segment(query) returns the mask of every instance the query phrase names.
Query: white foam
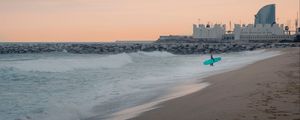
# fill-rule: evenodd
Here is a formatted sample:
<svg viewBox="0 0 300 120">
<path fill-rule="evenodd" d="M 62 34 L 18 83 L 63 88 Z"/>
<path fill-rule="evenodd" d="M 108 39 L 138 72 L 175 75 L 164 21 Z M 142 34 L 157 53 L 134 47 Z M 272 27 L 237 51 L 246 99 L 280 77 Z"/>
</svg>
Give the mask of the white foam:
<svg viewBox="0 0 300 120">
<path fill-rule="evenodd" d="M 162 51 L 147 52 L 143 52 L 139 51 L 138 53 L 137 51 L 137 54 L 145 56 L 156 57 L 171 57 L 176 55 L 173 54 L 168 52 Z"/>
<path fill-rule="evenodd" d="M 59 57 L 60 58 L 53 57 L 36 59 L 23 61 L 18 61 L 12 62 L 9 64 L 4 65 L 8 67 L 16 68 L 20 70 L 28 71 L 49 72 L 63 72 L 70 71 L 76 69 L 86 69 L 107 68 L 119 68 L 127 64 L 132 63 L 132 61 L 131 57 L 127 54 L 123 53 L 124 54 L 110 55 L 106 56 L 92 57 L 90 59 L 88 55 L 86 58 L 78 57 L 67 57 L 63 58 Z"/>
</svg>

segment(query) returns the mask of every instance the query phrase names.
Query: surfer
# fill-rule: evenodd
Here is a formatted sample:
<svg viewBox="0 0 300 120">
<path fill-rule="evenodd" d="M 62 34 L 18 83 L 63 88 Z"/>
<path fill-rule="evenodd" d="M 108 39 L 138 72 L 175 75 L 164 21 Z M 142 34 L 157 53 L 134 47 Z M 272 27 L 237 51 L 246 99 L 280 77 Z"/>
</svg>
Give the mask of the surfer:
<svg viewBox="0 0 300 120">
<path fill-rule="evenodd" d="M 221 57 L 214 57 L 213 54 L 214 52 L 211 48 L 208 52 L 210 55 L 210 59 L 204 61 L 203 64 L 206 65 L 214 66 L 214 63 L 221 61 Z"/>
<path fill-rule="evenodd" d="M 215 61 L 213 57 L 213 50 L 210 50 L 211 58 L 214 62 Z M 213 63 L 211 63 L 210 66 L 213 66 Z"/>
</svg>

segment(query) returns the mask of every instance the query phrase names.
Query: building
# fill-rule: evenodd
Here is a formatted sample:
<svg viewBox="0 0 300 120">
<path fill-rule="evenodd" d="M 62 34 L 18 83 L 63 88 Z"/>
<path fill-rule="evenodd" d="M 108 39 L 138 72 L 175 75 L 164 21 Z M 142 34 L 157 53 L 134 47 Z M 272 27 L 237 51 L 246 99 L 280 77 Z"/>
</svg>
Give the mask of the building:
<svg viewBox="0 0 300 120">
<path fill-rule="evenodd" d="M 234 34 L 224 34 L 222 39 L 223 41 L 227 41 L 234 40 Z"/>
<path fill-rule="evenodd" d="M 284 25 L 272 24 L 274 25 L 268 24 L 260 24 L 252 25 L 254 24 L 244 25 L 236 24 L 234 30 L 234 39 L 237 40 L 242 40 L 257 41 L 261 41 L 272 40 L 276 41 L 285 40 L 289 40 L 291 39 L 290 35 L 285 34 L 285 32 L 283 26 Z"/>
<path fill-rule="evenodd" d="M 159 40 L 162 41 L 169 41 L 167 42 L 173 41 L 184 42 L 188 41 L 209 42 L 229 42 L 232 40 L 239 40 L 243 42 L 246 41 L 265 42 L 270 42 L 285 41 L 285 40 L 289 41 L 293 40 L 295 36 L 291 35 L 287 27 L 286 29 L 283 24 L 281 25 L 277 24 L 275 19 L 276 17 L 276 9 L 275 4 L 270 4 L 261 8 L 255 16 L 254 23 L 255 24 L 251 24 L 245 25 L 235 24 L 234 29 L 235 30 L 231 33 L 226 34 L 226 26 L 224 25 L 219 24 L 211 25 L 207 24 L 207 25 L 201 24 L 197 25 L 195 23 L 193 26 L 193 32 L 192 36 L 161 36 Z M 298 37 L 299 37 L 300 40 L 300 34 Z"/>
<path fill-rule="evenodd" d="M 275 13 L 275 4 L 269 4 L 271 5 L 267 5 L 261 8 L 255 16 L 255 25 L 260 24 L 274 24 L 276 23 L 275 18 L 276 20 Z"/>
<path fill-rule="evenodd" d="M 193 38 L 200 39 L 222 39 L 222 38 L 225 33 L 225 25 L 218 24 L 212 25 L 214 26 L 206 25 L 206 26 L 203 24 L 199 24 L 198 26 L 194 24 L 193 27 Z"/>
<path fill-rule="evenodd" d="M 276 19 L 275 12 L 275 4 L 269 4 L 271 5 L 267 5 L 261 8 L 255 16 L 255 24 L 243 25 L 237 24 L 235 25 L 233 35 L 234 33 L 234 40 L 240 40 L 259 41 L 268 41 L 272 40 L 275 41 L 286 40 L 290 40 L 293 38 L 289 35 L 285 34 L 287 32 L 284 30 L 284 26 L 283 24 L 279 26 L 279 24 L 276 24 L 275 17 Z"/>
</svg>

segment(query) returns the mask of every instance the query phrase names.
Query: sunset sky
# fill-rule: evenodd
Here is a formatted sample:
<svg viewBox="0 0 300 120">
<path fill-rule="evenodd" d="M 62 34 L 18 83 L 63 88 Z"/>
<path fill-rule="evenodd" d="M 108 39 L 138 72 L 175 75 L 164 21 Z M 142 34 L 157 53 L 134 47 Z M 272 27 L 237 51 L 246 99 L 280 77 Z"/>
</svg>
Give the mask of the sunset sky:
<svg viewBox="0 0 300 120">
<path fill-rule="evenodd" d="M 0 41 L 17 42 L 103 42 L 119 40 L 156 40 L 161 35 L 192 35 L 192 24 L 197 23 L 199 18 L 201 23 L 219 23 L 228 24 L 230 20 L 233 23 L 253 23 L 254 16 L 261 7 L 265 5 L 275 3 L 278 21 L 280 23 L 294 25 L 299 5 L 298 0 L 0 0 Z"/>
</svg>

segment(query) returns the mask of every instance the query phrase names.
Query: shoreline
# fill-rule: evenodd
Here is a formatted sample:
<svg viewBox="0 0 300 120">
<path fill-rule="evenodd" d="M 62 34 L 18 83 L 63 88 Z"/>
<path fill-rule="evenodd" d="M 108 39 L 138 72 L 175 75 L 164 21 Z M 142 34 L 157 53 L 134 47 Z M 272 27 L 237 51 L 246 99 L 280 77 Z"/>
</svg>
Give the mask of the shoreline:
<svg viewBox="0 0 300 120">
<path fill-rule="evenodd" d="M 294 105 L 287 107 L 293 110 L 283 112 L 282 108 L 286 108 L 286 103 L 272 103 L 278 99 L 284 99 L 279 97 L 282 93 L 276 93 L 276 89 L 269 90 L 270 86 L 283 86 L 286 84 L 276 84 L 279 82 L 285 82 L 282 77 L 274 76 L 274 71 L 278 70 L 278 68 L 292 69 L 297 72 L 297 68 L 299 69 L 299 64 L 294 62 L 299 62 L 299 48 L 290 48 L 286 49 L 279 49 L 284 54 L 262 60 L 256 62 L 231 71 L 227 71 L 219 74 L 206 77 L 197 83 L 199 84 L 208 82 L 209 86 L 184 95 L 158 102 L 148 109 L 141 111 L 134 116 L 130 116 L 131 120 L 167 120 L 165 119 L 179 120 L 212 119 L 212 120 L 221 119 L 271 119 L 282 118 L 286 119 L 293 118 L 300 118 L 300 110 L 294 107 L 300 106 L 300 100 L 298 99 L 292 103 Z M 286 66 L 286 64 L 295 64 L 296 67 Z M 274 92 L 274 97 L 266 94 Z M 290 95 L 292 100 L 295 99 L 295 95 Z M 295 89 L 300 89 L 298 82 Z M 296 75 L 292 76 L 293 79 L 300 75 Z M 288 59 L 288 57 L 295 57 L 292 59 Z M 260 75 L 257 73 L 267 73 Z M 255 79 L 251 78 L 254 74 Z M 279 50 L 277 49 L 268 49 L 271 50 Z M 296 96 L 300 94 L 296 92 Z M 276 75 L 281 73 L 275 73 Z M 270 65 L 271 67 L 265 66 Z M 289 76 L 286 78 L 290 79 Z M 261 79 L 265 80 L 260 81 Z"/>
<path fill-rule="evenodd" d="M 161 97 L 151 102 L 140 105 L 130 108 L 123 110 L 113 114 L 107 119 L 105 120 L 125 120 L 137 117 L 138 116 L 143 113 L 148 111 L 157 109 L 161 103 L 166 102 L 170 100 L 185 96 L 190 94 L 201 90 L 210 85 L 210 84 L 206 82 L 202 82 L 200 83 L 188 84 L 179 86 L 174 88 L 172 88 L 171 93 Z"/>
</svg>

